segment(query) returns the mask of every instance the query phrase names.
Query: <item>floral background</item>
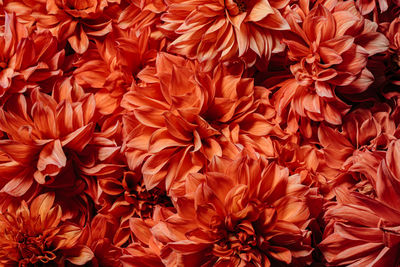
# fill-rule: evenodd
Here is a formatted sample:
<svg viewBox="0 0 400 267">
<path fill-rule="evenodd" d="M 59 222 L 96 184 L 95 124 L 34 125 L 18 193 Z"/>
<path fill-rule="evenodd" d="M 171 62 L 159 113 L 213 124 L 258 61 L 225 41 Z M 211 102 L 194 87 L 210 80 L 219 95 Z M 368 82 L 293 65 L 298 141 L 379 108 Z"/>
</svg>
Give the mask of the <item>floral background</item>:
<svg viewBox="0 0 400 267">
<path fill-rule="evenodd" d="M 370 266 L 381 267 L 400 266 L 400 2 L 395 0 L 48 0 L 0 0 L 0 266 L 190 266 Z"/>
</svg>

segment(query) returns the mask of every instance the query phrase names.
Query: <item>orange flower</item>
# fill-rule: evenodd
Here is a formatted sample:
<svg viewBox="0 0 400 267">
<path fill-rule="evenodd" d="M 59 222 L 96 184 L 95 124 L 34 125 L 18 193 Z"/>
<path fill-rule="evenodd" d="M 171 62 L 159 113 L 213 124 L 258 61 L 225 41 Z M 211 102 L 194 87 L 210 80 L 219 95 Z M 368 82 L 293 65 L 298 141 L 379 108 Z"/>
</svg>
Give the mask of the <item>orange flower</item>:
<svg viewBox="0 0 400 267">
<path fill-rule="evenodd" d="M 120 111 L 119 107 L 123 96 L 131 85 L 135 82 L 135 75 L 140 71 L 142 67 L 155 60 L 156 54 L 160 44 L 156 41 L 151 40 L 151 31 L 146 27 L 138 38 L 136 32 L 132 29 L 125 31 L 115 29 L 113 33 L 108 35 L 103 41 L 90 46 L 87 52 L 75 61 L 74 66 L 78 68 L 73 72 L 73 75 L 79 85 L 95 94 L 96 104 L 99 112 L 106 115 L 115 114 Z"/>
<path fill-rule="evenodd" d="M 59 51 L 57 40 L 47 31 L 36 32 L 34 28 L 27 28 L 16 21 L 15 15 L 6 13 L 4 27 L 1 28 L 2 33 L 0 37 L 0 45 L 1 49 L 0 56 L 1 67 L 0 76 L 0 103 L 4 103 L 8 96 L 12 94 L 24 92 L 38 86 L 38 84 L 51 88 L 49 79 L 62 73 L 60 69 L 65 54 L 63 50 Z"/>
<path fill-rule="evenodd" d="M 89 43 L 89 37 L 94 38 L 105 35 L 112 30 L 112 18 L 117 12 L 110 7 L 115 3 L 119 3 L 119 0 L 95 0 L 81 1 L 69 0 L 63 1 L 59 0 L 39 1 L 41 2 L 18 0 L 20 1 L 14 1 L 4 0 L 5 11 L 15 12 L 21 22 L 31 24 L 36 23 L 38 29 L 49 29 L 56 38 L 61 41 L 67 40 L 76 53 L 82 54 L 88 49 Z"/>
<path fill-rule="evenodd" d="M 4 266 L 27 266 L 47 264 L 55 264 L 64 266 L 64 261 L 68 261 L 75 265 L 83 265 L 92 259 L 93 253 L 90 248 L 79 243 L 78 240 L 82 231 L 79 227 L 71 223 L 61 221 L 62 213 L 62 208 L 58 205 L 53 205 L 54 201 L 54 194 L 50 193 L 46 193 L 35 198 L 30 205 L 23 201 L 17 206 L 10 205 L 7 211 L 0 214 L 0 263 Z"/>
<path fill-rule="evenodd" d="M 22 196 L 34 185 L 38 184 L 58 188 L 63 188 L 77 186 L 76 182 L 80 180 L 75 172 L 70 170 L 79 169 L 79 163 L 83 161 L 83 157 L 80 162 L 77 155 L 83 151 L 92 138 L 94 127 L 93 119 L 95 108 L 95 104 L 93 95 L 83 93 L 79 87 L 71 88 L 67 81 L 55 89 L 52 97 L 41 92 L 37 89 L 33 90 L 29 98 L 22 95 L 16 95 L 8 101 L 0 111 L 0 129 L 8 134 L 9 139 L 0 140 L 0 150 L 8 156 L 8 161 L 1 164 L 1 168 L 5 174 L 2 178 L 8 182 L 0 190 L 14 196 Z M 56 179 L 66 175 L 69 179 Z"/>
<path fill-rule="evenodd" d="M 251 64 L 255 62 L 256 56 L 265 58 L 268 60 L 272 53 L 281 52 L 284 48 L 279 42 L 280 31 L 289 30 L 289 25 L 281 15 L 279 10 L 285 8 L 290 1 L 269 1 L 265 0 L 247 1 L 242 0 L 238 1 L 230 0 L 225 1 L 217 0 L 208 1 L 204 0 L 167 0 L 167 12 L 163 14 L 161 18 L 164 23 L 160 26 L 170 34 L 173 41 L 169 46 L 169 51 L 184 55 L 191 59 L 196 59 L 200 62 L 211 61 L 215 64 L 219 61 L 223 61 L 243 57 L 245 61 Z"/>
<path fill-rule="evenodd" d="M 170 199 L 166 196 L 166 192 L 158 188 L 154 188 L 151 190 L 146 190 L 141 174 L 130 171 L 125 171 L 121 180 L 116 178 L 115 174 L 99 178 L 98 183 L 102 191 L 99 201 L 102 207 L 98 211 L 98 212 L 118 219 L 119 228 L 116 233 L 114 240 L 120 245 L 124 244 L 129 238 L 130 233 L 129 226 L 129 219 L 133 217 L 148 219 L 153 217 L 154 210 L 158 207 L 173 207 Z"/>
<path fill-rule="evenodd" d="M 97 267 L 118 267 L 122 265 L 119 259 L 121 255 L 121 249 L 113 244 L 115 238 L 115 234 L 118 229 L 118 222 L 113 218 L 109 216 L 98 214 L 91 220 L 90 224 L 85 227 L 82 232 L 79 239 L 79 243 L 86 244 L 93 252 L 93 257 L 90 261 L 90 266 Z"/>
<path fill-rule="evenodd" d="M 124 266 L 134 267 L 147 266 L 161 267 L 166 266 L 178 266 L 178 262 L 173 262 L 163 261 L 161 258 L 161 253 L 162 243 L 153 237 L 151 228 L 159 222 L 165 220 L 173 214 L 169 209 L 164 209 L 158 206 L 154 211 L 154 219 L 147 219 L 131 218 L 129 221 L 129 227 L 134 240 L 129 246 L 123 249 L 123 254 L 120 259 Z"/>
<path fill-rule="evenodd" d="M 196 63 L 183 58 L 164 53 L 159 53 L 156 62 L 156 67 L 149 66 L 137 75 L 143 82 L 136 85 L 124 97 L 122 104 L 128 113 L 124 116 L 125 138 L 125 152 L 129 166 L 133 170 L 144 161 L 142 169 L 144 182 L 149 191 L 160 184 L 165 185 L 168 194 L 183 194 L 185 178 L 189 173 L 198 171 L 216 155 L 222 155 L 223 147 L 228 140 L 220 141 L 221 129 L 233 123 L 243 121 L 247 114 L 253 118 L 244 123 L 243 129 L 248 132 L 254 132 L 260 135 L 271 130 L 267 120 L 260 114 L 249 114 L 256 110 L 258 103 L 254 98 L 254 85 L 252 79 L 241 78 L 242 70 L 241 66 L 234 66 L 232 70 L 226 70 L 221 66 L 216 70 L 212 79 L 209 74 L 202 71 Z"/>
<path fill-rule="evenodd" d="M 369 197 L 357 192 L 350 193 L 343 191 L 337 191 L 337 195 L 338 203 L 333 203 L 328 207 L 325 215 L 325 219 L 328 223 L 325 232 L 325 238 L 319 246 L 330 266 L 347 265 L 376 266 L 394 266 L 398 265 L 400 259 L 398 253 L 400 246 L 400 212 L 399 208 L 400 180 L 398 164 L 396 163 L 400 154 L 400 142 L 398 140 L 391 143 L 385 158 L 381 161 L 377 170 L 375 168 L 375 173 L 373 185 L 376 196 L 376 198 Z"/>
<path fill-rule="evenodd" d="M 147 0 L 133 1 L 131 0 L 129 6 L 124 9 L 121 13 L 118 19 L 118 26 L 122 29 L 126 29 L 132 27 L 134 28 L 136 32 L 140 32 L 148 27 L 154 27 L 160 23 L 160 14 L 166 10 L 166 6 L 163 0 Z"/>
<path fill-rule="evenodd" d="M 189 193 L 182 197 L 178 197 L 175 203 L 178 213 L 152 227 L 151 231 L 156 239 L 166 244 L 161 250 L 161 254 L 165 262 L 173 262 L 173 258 L 182 265 L 191 264 L 197 266 L 277 266 L 281 264 L 292 264 L 296 266 L 301 266 L 311 263 L 310 231 L 306 229 L 312 216 L 316 215 L 320 201 L 315 198 L 316 191 L 298 184 L 295 176 L 288 177 L 288 170 L 275 164 L 269 164 L 263 159 L 254 160 L 242 156 L 233 161 L 216 157 L 206 175 L 194 174 L 188 178 L 187 185 Z M 309 209 L 306 201 L 313 197 L 317 202 L 312 201 L 313 208 Z"/>
<path fill-rule="evenodd" d="M 381 149 L 386 149 L 391 141 L 395 139 L 396 127 L 397 124 L 394 117 L 389 114 L 392 110 L 387 104 L 377 104 L 371 108 L 361 108 L 357 109 L 345 116 L 341 131 L 336 130 L 323 124 L 319 127 L 318 132 L 319 141 L 323 149 L 328 166 L 335 169 L 343 168 L 346 161 L 351 163 L 351 155 L 357 150 L 361 151 L 366 150 L 375 151 Z"/>
<path fill-rule="evenodd" d="M 307 14 L 300 25 L 295 19 L 295 15 L 287 15 L 293 34 L 288 33 L 284 42 L 288 47 L 288 56 L 294 63 L 290 68 L 296 79 L 288 79 L 277 86 L 281 87 L 274 96 L 275 104 L 279 113 L 289 105 L 299 115 L 315 121 L 325 121 L 336 125 L 341 124 L 343 115 L 351 108 L 335 95 L 340 94 L 345 97 L 360 93 L 366 90 L 373 81 L 373 76 L 366 67 L 368 57 L 386 50 L 388 45 L 387 39 L 380 33 L 376 32 L 377 25 L 365 19 L 358 14 L 353 2 L 341 2 L 334 6 L 324 6 L 319 4 L 310 11 L 306 10 L 302 11 Z"/>
</svg>

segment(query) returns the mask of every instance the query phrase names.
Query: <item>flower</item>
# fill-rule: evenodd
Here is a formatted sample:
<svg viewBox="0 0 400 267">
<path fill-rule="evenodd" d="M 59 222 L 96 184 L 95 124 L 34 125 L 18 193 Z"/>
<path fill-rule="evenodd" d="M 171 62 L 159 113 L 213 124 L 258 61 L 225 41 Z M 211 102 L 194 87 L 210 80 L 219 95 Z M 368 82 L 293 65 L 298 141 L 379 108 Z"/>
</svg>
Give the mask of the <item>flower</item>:
<svg viewBox="0 0 400 267">
<path fill-rule="evenodd" d="M 94 38 L 106 35 L 112 30 L 112 17 L 114 12 L 111 7 L 114 3 L 119 3 L 119 0 L 98 0 L 80 1 L 68 0 L 64 1 L 56 0 L 51 0 L 37 3 L 35 2 L 19 0 L 20 1 L 8 1 L 6 0 L 4 4 L 6 10 L 10 12 L 15 12 L 20 21 L 28 24 L 32 24 L 36 22 L 38 29 L 48 29 L 58 40 L 62 41 L 67 40 L 75 52 L 82 54 L 88 49 L 89 43 L 89 37 Z"/>
<path fill-rule="evenodd" d="M 183 58 L 165 53 L 158 53 L 154 68 L 149 66 L 138 74 L 142 82 L 133 86 L 131 91 L 125 94 L 121 105 L 127 110 L 123 121 L 125 132 L 125 154 L 127 158 L 129 167 L 134 170 L 143 162 L 142 170 L 144 182 L 148 191 L 159 185 L 166 188 L 168 194 L 184 194 L 184 187 L 185 177 L 190 173 L 199 171 L 216 155 L 222 156 L 223 147 L 233 145 L 221 135 L 224 127 L 243 121 L 242 126 L 243 131 L 261 136 L 274 128 L 263 115 L 254 112 L 263 100 L 255 101 L 255 92 L 267 89 L 255 88 L 253 80 L 241 77 L 243 70 L 240 65 L 227 69 L 221 66 L 217 69 L 212 77 L 201 69 L 196 61 L 190 61 Z M 248 120 L 244 122 L 246 115 L 250 116 Z M 237 125 L 235 132 L 240 129 Z"/>
<path fill-rule="evenodd" d="M 97 108 L 99 112 L 105 115 L 115 114 L 121 110 L 120 105 L 123 95 L 128 91 L 130 86 L 136 82 L 136 75 L 142 68 L 151 62 L 154 62 L 160 44 L 157 41 L 151 40 L 151 31 L 147 28 L 143 28 L 140 36 L 136 36 L 136 32 L 132 29 L 124 31 L 117 29 L 106 37 L 103 41 L 89 46 L 89 50 L 74 62 L 75 69 L 73 75 L 77 83 L 88 91 L 93 92 L 95 96 Z"/>
<path fill-rule="evenodd" d="M 71 223 L 61 221 L 62 213 L 62 208 L 58 205 L 54 205 L 54 193 L 47 193 L 38 196 L 28 205 L 24 200 L 17 206 L 10 205 L 7 211 L 0 214 L 0 263 L 6 266 L 30 266 L 33 264 L 53 264 L 63 265 L 65 260 L 75 265 L 83 265 L 92 259 L 93 253 L 88 247 L 78 242 L 82 229 Z"/>
<path fill-rule="evenodd" d="M 110 267 L 117 267 L 121 266 L 121 262 L 118 260 L 121 255 L 121 249 L 114 244 L 115 235 L 118 229 L 118 224 L 116 220 L 110 216 L 102 215 L 103 214 L 98 214 L 91 220 L 90 225 L 86 225 L 81 234 L 79 240 L 80 243 L 85 244 L 91 249 L 93 253 L 93 257 L 90 261 L 90 266 L 99 267 L 99 266 Z"/>
<path fill-rule="evenodd" d="M 343 115 L 349 111 L 350 107 L 341 100 L 337 95 L 350 96 L 365 91 L 372 82 L 374 78 L 371 72 L 366 68 L 368 57 L 386 50 L 388 45 L 388 41 L 383 34 L 376 32 L 378 26 L 359 15 L 354 6 L 354 2 L 339 2 L 335 7 L 318 4 L 309 11 L 305 10 L 306 17 L 299 23 L 294 15 L 288 15 L 287 17 L 293 33 L 287 33 L 283 42 L 288 46 L 288 58 L 295 63 L 289 67 L 295 78 L 286 80 L 279 84 L 280 88 L 274 96 L 274 101 L 279 114 L 289 105 L 299 115 L 315 121 L 324 121 L 336 125 L 341 124 Z"/>
<path fill-rule="evenodd" d="M 95 108 L 94 95 L 84 93 L 79 87 L 71 88 L 67 83 L 63 83 L 61 87 L 56 87 L 53 93 L 53 97 L 41 92 L 37 89 L 32 90 L 29 98 L 23 95 L 16 95 L 8 100 L 3 109 L 0 110 L 0 129 L 7 133 L 8 139 L 0 140 L 0 150 L 8 156 L 8 161 L 2 163 L 1 167 L 4 171 L 3 179 L 8 182 L 0 190 L 16 197 L 23 196 L 30 188 L 38 185 L 55 188 L 64 188 L 75 187 L 74 191 L 79 192 L 79 183 L 81 179 L 74 169 L 79 169 L 79 162 L 84 162 L 83 158 L 79 160 L 77 156 L 83 151 L 92 138 L 95 125 L 93 119 Z M 64 176 L 69 179 L 62 178 Z"/>
<path fill-rule="evenodd" d="M 288 5 L 289 1 L 269 1 L 265 0 L 247 1 L 235 1 L 231 0 L 223 1 L 215 0 L 211 1 L 201 0 L 196 1 L 184 0 L 167 0 L 167 12 L 161 16 L 163 23 L 161 27 L 170 35 L 173 41 L 169 45 L 169 51 L 186 56 L 191 59 L 196 59 L 200 62 L 213 61 L 214 65 L 219 61 L 232 60 L 238 57 L 243 57 L 245 61 L 251 64 L 255 60 L 256 56 L 268 59 L 274 53 L 281 52 L 284 48 L 279 42 L 279 31 L 289 30 L 289 25 L 278 11 Z"/>
<path fill-rule="evenodd" d="M 367 196 L 357 192 L 349 193 L 345 191 L 337 191 L 337 195 L 338 203 L 332 203 L 328 206 L 324 217 L 327 223 L 324 239 L 319 246 L 325 257 L 329 266 L 348 265 L 379 266 L 394 266 L 399 263 L 398 251 L 400 246 L 400 213 L 399 206 L 400 182 L 399 170 L 398 166 L 394 163 L 398 158 L 400 154 L 400 142 L 397 140 L 391 143 L 389 147 L 385 158 L 381 160 L 372 184 L 376 193 L 376 198 Z"/>
<path fill-rule="evenodd" d="M 318 208 L 321 204 L 316 196 L 316 191 L 296 183 L 296 176 L 288 177 L 288 170 L 273 163 L 269 165 L 265 159 L 252 159 L 242 155 L 234 160 L 215 158 L 209 170 L 204 174 L 194 174 L 189 177 L 187 182 L 188 192 L 185 196 L 176 198 L 175 204 L 178 213 L 157 224 L 150 229 L 154 237 L 165 244 L 161 251 L 162 258 L 167 262 L 173 262 L 173 258 L 183 265 L 190 264 L 198 266 L 273 266 L 279 264 L 293 264 L 297 266 L 302 266 L 311 263 L 311 256 L 312 250 L 310 236 L 311 232 L 307 229 L 310 219 L 318 213 Z M 309 208 L 307 201 L 314 204 L 313 208 Z"/>
<path fill-rule="evenodd" d="M 13 94 L 26 92 L 40 85 L 46 86 L 51 89 L 51 80 L 49 79 L 62 74 L 61 66 L 63 62 L 65 53 L 63 50 L 59 50 L 57 40 L 53 37 L 49 31 L 45 31 L 37 32 L 34 28 L 26 27 L 16 21 L 16 16 L 12 13 L 5 13 L 5 18 L 4 27 L 1 28 L 0 42 L 1 46 L 0 67 L 0 103 L 3 104 L 7 98 Z"/>
<path fill-rule="evenodd" d="M 138 267 L 143 265 L 148 266 L 162 267 L 165 266 L 176 266 L 177 262 L 166 262 L 161 259 L 161 251 L 162 243 L 155 239 L 151 232 L 151 228 L 160 221 L 165 220 L 174 213 L 169 209 L 165 209 L 161 207 L 157 207 L 154 211 L 154 214 L 153 218 L 142 219 L 136 218 L 131 218 L 129 221 L 129 227 L 134 241 L 127 247 L 123 249 L 123 254 L 120 259 L 124 266 L 132 266 Z"/>
</svg>

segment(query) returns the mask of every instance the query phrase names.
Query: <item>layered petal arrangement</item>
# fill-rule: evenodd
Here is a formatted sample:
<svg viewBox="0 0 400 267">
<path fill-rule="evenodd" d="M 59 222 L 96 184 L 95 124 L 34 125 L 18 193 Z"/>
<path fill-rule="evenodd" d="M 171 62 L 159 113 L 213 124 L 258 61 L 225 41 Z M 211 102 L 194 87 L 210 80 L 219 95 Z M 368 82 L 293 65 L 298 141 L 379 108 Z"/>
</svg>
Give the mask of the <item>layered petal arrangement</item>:
<svg viewBox="0 0 400 267">
<path fill-rule="evenodd" d="M 1 0 L 0 8 L 0 266 L 186 267 L 227 266 L 278 266 L 359 266 L 382 267 L 400 266 L 400 7 L 397 0 L 324 0 L 320 1 L 252 0 Z"/>
<path fill-rule="evenodd" d="M 284 47 L 279 41 L 280 31 L 289 30 L 288 24 L 279 11 L 289 5 L 289 1 L 276 1 L 258 0 L 254 1 L 238 0 L 230 0 L 196 1 L 168 0 L 166 13 L 162 14 L 161 19 L 164 23 L 160 26 L 174 39 L 169 46 L 169 51 L 186 56 L 191 59 L 196 59 L 200 62 L 206 62 L 210 63 L 244 57 L 244 61 L 252 65 L 257 57 L 270 58 L 271 54 L 281 52 Z"/>
</svg>

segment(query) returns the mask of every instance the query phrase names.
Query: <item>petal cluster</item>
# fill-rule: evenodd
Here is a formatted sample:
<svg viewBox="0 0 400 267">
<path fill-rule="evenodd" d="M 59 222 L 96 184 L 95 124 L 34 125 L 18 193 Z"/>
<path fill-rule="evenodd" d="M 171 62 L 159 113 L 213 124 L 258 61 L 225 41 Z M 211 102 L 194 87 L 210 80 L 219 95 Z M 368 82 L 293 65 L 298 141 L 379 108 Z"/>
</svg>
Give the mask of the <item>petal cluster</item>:
<svg viewBox="0 0 400 267">
<path fill-rule="evenodd" d="M 0 266 L 176 267 L 235 266 L 363 266 L 379 267 L 399 266 L 400 230 L 400 2 L 393 0 L 299 0 L 1 0 L 0 5 Z"/>
</svg>

